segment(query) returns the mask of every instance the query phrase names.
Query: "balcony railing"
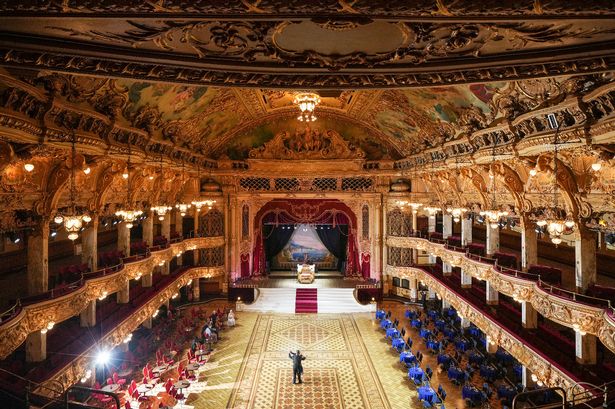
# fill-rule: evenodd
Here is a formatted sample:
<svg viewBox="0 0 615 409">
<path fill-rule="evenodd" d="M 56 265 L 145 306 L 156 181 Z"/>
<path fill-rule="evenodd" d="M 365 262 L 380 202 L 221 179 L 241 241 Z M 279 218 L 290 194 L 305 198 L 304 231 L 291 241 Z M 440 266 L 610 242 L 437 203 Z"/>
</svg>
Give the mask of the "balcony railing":
<svg viewBox="0 0 615 409">
<path fill-rule="evenodd" d="M 125 258 L 119 265 L 84 274 L 81 279 L 60 289 L 54 289 L 38 295 L 21 299 L 6 312 L 1 315 L 3 319 L 0 325 L 0 359 L 4 359 L 24 341 L 29 333 L 39 331 L 47 326 L 49 322 L 59 323 L 81 312 L 89 302 L 119 291 L 126 282 L 150 273 L 161 261 L 168 262 L 179 253 L 195 249 L 219 247 L 224 244 L 224 237 L 196 237 L 182 240 L 163 249 L 153 249 L 148 254 Z"/>
<path fill-rule="evenodd" d="M 539 374 L 547 386 L 560 386 L 567 390 L 570 394 L 579 393 L 584 390 L 568 372 L 556 365 L 539 351 L 527 345 L 522 338 L 503 327 L 486 315 L 480 309 L 473 306 L 454 290 L 450 288 L 424 269 L 413 267 L 401 267 L 387 266 L 387 273 L 396 277 L 418 280 L 437 293 L 458 311 L 459 315 L 467 319 L 507 351 L 529 370 L 533 373 Z"/>
<path fill-rule="evenodd" d="M 562 288 L 542 281 L 539 276 L 508 268 L 498 266 L 496 262 L 492 263 L 478 256 L 448 249 L 444 244 L 435 243 L 423 238 L 413 237 L 398 237 L 388 236 L 387 245 L 391 247 L 410 248 L 421 250 L 438 257 L 445 263 L 462 268 L 464 272 L 480 280 L 488 281 L 497 291 L 521 301 L 529 302 L 544 317 L 563 325 L 588 334 L 596 335 L 606 347 L 615 352 L 615 310 L 609 300 L 589 296 Z"/>
</svg>

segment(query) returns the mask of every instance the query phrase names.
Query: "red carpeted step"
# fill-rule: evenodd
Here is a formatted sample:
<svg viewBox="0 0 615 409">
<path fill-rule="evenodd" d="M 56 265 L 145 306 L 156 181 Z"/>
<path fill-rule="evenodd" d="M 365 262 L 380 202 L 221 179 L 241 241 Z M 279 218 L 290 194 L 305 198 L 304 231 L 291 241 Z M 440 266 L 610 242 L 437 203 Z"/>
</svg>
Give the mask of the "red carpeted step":
<svg viewBox="0 0 615 409">
<path fill-rule="evenodd" d="M 317 296 L 317 289 L 313 288 L 307 289 L 296 289 L 296 294 L 295 313 L 317 313 L 318 309 Z"/>
</svg>

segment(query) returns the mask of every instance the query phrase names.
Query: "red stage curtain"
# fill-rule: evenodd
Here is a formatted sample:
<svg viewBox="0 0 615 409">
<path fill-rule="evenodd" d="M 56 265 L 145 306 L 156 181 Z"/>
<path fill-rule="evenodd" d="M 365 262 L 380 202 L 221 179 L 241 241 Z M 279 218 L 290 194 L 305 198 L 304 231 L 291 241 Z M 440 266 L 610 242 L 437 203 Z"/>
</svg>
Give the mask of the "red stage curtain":
<svg viewBox="0 0 615 409">
<path fill-rule="evenodd" d="M 370 274 L 371 254 L 369 253 L 362 253 L 361 256 L 361 269 L 363 278 L 367 278 L 366 279 L 370 278 Z"/>
<path fill-rule="evenodd" d="M 259 210 L 254 220 L 254 230 L 256 234 L 253 252 L 253 275 L 260 275 L 266 272 L 266 264 L 262 231 L 263 223 L 282 224 L 329 224 L 334 227 L 340 224 L 348 224 L 348 239 L 346 276 L 355 276 L 361 274 L 357 242 L 357 222 L 356 215 L 346 204 L 335 199 L 291 199 L 285 200 L 277 199 L 269 202 Z"/>
<path fill-rule="evenodd" d="M 250 255 L 249 253 L 244 253 L 246 254 L 241 254 L 240 259 L 241 264 L 240 265 L 241 273 L 241 277 L 249 277 L 250 275 L 249 259 Z"/>
</svg>

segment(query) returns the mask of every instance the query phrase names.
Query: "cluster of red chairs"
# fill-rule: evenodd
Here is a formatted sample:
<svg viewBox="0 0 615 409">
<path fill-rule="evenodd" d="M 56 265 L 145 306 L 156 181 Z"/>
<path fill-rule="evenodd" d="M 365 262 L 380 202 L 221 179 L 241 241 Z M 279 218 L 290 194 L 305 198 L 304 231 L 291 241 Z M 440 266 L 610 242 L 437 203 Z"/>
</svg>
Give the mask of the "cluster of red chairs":
<svg viewBox="0 0 615 409">
<path fill-rule="evenodd" d="M 545 265 L 528 265 L 528 273 L 540 275 L 541 280 L 550 284 L 557 285 L 561 285 L 562 270 L 557 268 Z"/>
<path fill-rule="evenodd" d="M 148 250 L 149 247 L 147 243 L 143 241 L 141 241 L 137 242 L 131 243 L 130 250 L 131 248 L 131 255 L 137 255 L 146 254 Z"/>
<path fill-rule="evenodd" d="M 125 255 L 123 251 L 117 250 L 113 250 L 111 251 L 103 252 L 99 254 L 99 261 L 98 263 L 99 267 L 107 267 L 114 266 L 120 264 L 121 260 Z"/>
<path fill-rule="evenodd" d="M 168 239 L 164 236 L 157 236 L 153 238 L 153 245 L 156 246 L 163 246 L 167 245 L 168 241 Z"/>
<path fill-rule="evenodd" d="M 499 266 L 505 267 L 513 269 L 518 269 L 518 257 L 514 254 L 497 251 L 493 254 L 493 258 L 496 259 Z"/>
<path fill-rule="evenodd" d="M 73 265 L 65 266 L 60 269 L 57 274 L 53 275 L 54 279 L 54 287 L 60 286 L 64 284 L 68 284 L 77 281 L 81 278 L 82 274 L 90 271 L 88 264 L 75 264 Z"/>
</svg>

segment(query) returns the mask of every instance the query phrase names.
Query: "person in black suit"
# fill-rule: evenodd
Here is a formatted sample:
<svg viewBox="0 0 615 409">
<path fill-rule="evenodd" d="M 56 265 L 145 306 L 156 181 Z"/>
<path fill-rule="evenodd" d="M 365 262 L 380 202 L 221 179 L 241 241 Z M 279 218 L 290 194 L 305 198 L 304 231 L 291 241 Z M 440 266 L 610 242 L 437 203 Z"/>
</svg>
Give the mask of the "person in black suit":
<svg viewBox="0 0 615 409">
<path fill-rule="evenodd" d="M 293 362 L 293 384 L 295 384 L 298 377 L 298 383 L 302 383 L 301 377 L 303 372 L 302 361 L 306 359 L 305 356 L 301 355 L 300 351 L 298 349 L 295 354 L 293 351 L 289 352 L 289 357 Z"/>
</svg>

